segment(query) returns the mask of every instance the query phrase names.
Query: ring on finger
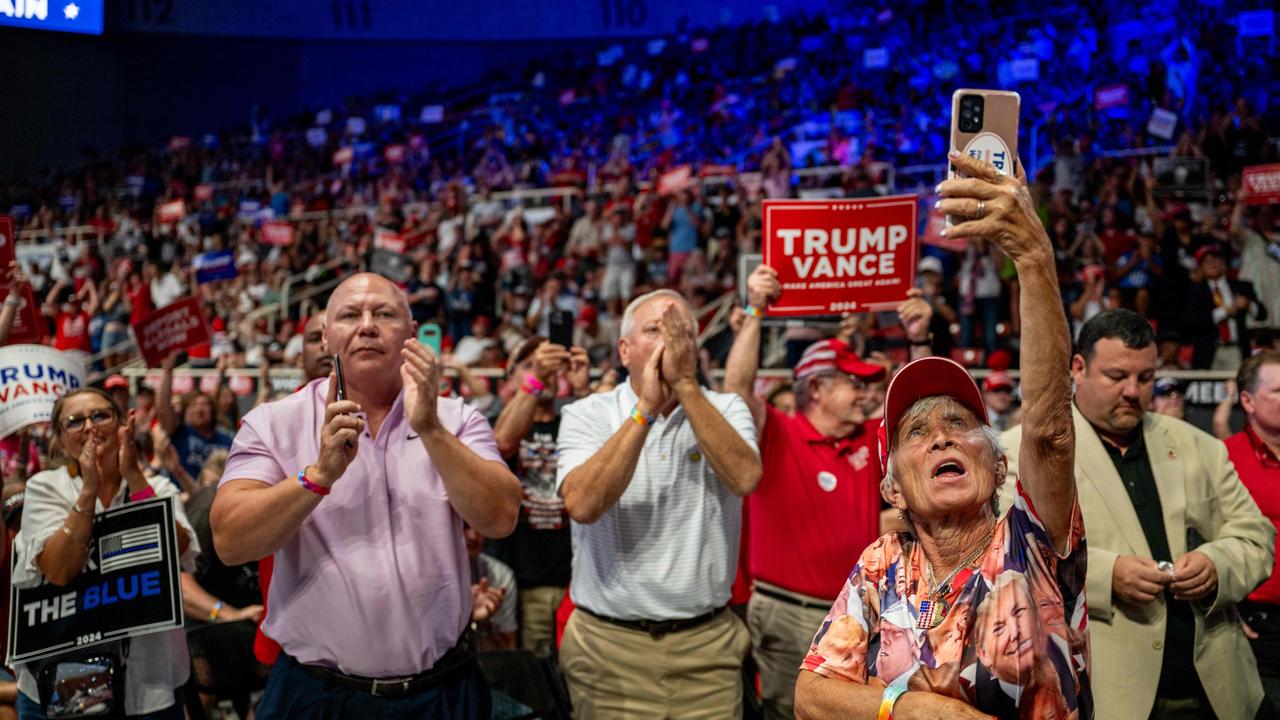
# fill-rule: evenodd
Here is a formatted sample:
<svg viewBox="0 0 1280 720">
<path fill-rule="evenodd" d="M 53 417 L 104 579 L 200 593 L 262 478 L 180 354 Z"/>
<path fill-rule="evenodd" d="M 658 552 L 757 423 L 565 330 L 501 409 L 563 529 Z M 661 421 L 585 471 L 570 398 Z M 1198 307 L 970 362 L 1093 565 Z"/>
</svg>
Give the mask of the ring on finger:
<svg viewBox="0 0 1280 720">
<path fill-rule="evenodd" d="M 986 205 L 984 200 L 979 200 L 977 204 L 976 215 L 977 218 L 983 218 L 987 213 Z"/>
</svg>

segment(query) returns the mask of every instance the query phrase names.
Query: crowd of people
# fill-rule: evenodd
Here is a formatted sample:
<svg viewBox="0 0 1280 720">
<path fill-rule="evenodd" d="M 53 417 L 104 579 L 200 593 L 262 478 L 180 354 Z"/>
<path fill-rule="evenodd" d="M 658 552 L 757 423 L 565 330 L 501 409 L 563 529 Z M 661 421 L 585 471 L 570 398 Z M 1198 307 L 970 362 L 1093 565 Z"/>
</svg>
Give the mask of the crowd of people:
<svg viewBox="0 0 1280 720">
<path fill-rule="evenodd" d="M 322 706 L 355 718 L 365 712 L 481 714 L 492 702 L 475 655 L 517 648 L 558 660 L 577 717 L 819 717 L 899 705 L 899 716 L 1102 717 L 1263 717 L 1280 693 L 1273 527 L 1280 510 L 1272 485 L 1280 443 L 1280 239 L 1272 206 L 1248 204 L 1240 172 L 1278 157 L 1266 57 L 1235 27 L 1232 3 L 1148 10 L 1082 3 L 1078 13 L 1001 20 L 1008 44 L 937 40 L 987 3 L 791 17 L 629 45 L 608 64 L 591 54 L 548 60 L 510 96 L 493 100 L 473 134 L 439 135 L 417 121 L 372 120 L 373 99 L 352 100 L 341 112 L 275 123 L 106 161 L 36 183 L 0 184 L 0 204 L 26 233 L 53 241 L 19 249 L 0 316 L 0 343 L 9 341 L 30 287 L 38 338 L 85 361 L 96 385 L 59 400 L 50 423 L 0 440 L 6 520 L 18 561 L 11 583 L 67 582 L 83 564 L 94 512 L 153 495 L 175 497 L 187 628 L 133 643 L 124 710 L 129 716 L 181 717 L 187 686 L 211 713 L 302 717 Z M 768 332 L 762 313 L 782 288 L 763 265 L 739 288 L 739 257 L 761 251 L 761 202 L 832 184 L 846 197 L 918 190 L 923 206 L 983 221 L 956 187 L 882 170 L 947 160 L 950 88 L 1011 85 L 1012 59 L 1041 60 L 1022 120 L 1044 117 L 1053 161 L 1024 167 L 1026 188 L 993 176 L 1014 234 L 974 224 L 963 251 L 927 234 L 913 291 L 896 311 L 842 318 L 833 338 L 816 326 L 785 329 L 787 383 L 757 377 Z M 114 370 L 138 357 L 130 326 L 185 296 L 201 298 L 213 338 L 136 385 Z M 1179 422 L 1181 389 L 1154 372 L 1189 367 L 1237 374 L 1211 435 Z M 1166 156 L 1207 160 L 1204 188 L 1171 195 L 1152 162 Z M 43 716 L 33 671 L 19 665 L 0 695 L 23 718 Z M 1124 112 L 1071 99 L 1081 76 L 1129 86 Z M 699 346 L 700 308 L 737 291 L 747 299 L 720 333 Z M 238 276 L 206 281 L 197 274 L 197 255 L 231 250 Z M 1157 107 L 1178 117 L 1170 151 L 1145 129 Z M 288 301 L 291 290 L 336 285 L 307 316 Z M 688 185 L 660 192 L 660 176 L 685 162 L 696 168 Z M 440 328 L 440 355 L 412 339 L 423 324 Z M 977 386 L 943 358 L 994 370 Z M 555 315 L 572 317 L 572 341 L 552 342 Z M 196 388 L 177 366 L 224 371 Z M 338 398 L 330 352 L 346 364 L 347 397 Z M 270 371 L 295 368 L 302 388 L 272 385 Z M 543 206 L 505 192 L 557 187 Z M 885 49 L 889 67 L 868 68 L 862 51 Z M 1009 368 L 1063 383 L 1015 383 Z M 224 372 L 256 367 L 257 389 Z M 826 177 L 794 173 L 819 164 L 839 167 Z M 1237 400 L 1247 422 L 1237 433 L 1229 421 Z M 1152 30 L 1137 37 L 1115 31 L 1129 22 Z"/>
</svg>

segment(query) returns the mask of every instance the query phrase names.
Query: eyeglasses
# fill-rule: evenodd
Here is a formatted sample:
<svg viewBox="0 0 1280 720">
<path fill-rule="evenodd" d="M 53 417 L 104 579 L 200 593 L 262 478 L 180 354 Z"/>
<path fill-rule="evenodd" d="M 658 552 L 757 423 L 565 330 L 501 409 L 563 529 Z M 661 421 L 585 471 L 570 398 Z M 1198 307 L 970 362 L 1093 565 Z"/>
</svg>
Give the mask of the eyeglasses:
<svg viewBox="0 0 1280 720">
<path fill-rule="evenodd" d="M 106 409 L 99 409 L 91 412 L 86 416 L 68 416 L 62 420 L 62 429 L 67 432 L 77 432 L 83 429 L 87 420 L 91 421 L 95 426 L 103 426 L 115 420 L 116 416 L 113 411 Z"/>
</svg>

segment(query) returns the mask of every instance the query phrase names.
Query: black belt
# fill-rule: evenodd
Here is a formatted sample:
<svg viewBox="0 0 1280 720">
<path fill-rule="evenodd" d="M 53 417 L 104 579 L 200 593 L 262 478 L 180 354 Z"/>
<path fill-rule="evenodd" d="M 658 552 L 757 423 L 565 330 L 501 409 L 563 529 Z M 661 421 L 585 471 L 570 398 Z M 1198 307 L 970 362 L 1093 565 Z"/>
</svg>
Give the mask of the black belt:
<svg viewBox="0 0 1280 720">
<path fill-rule="evenodd" d="M 788 594 L 776 591 L 756 583 L 752 591 L 758 593 L 764 596 L 792 605 L 808 609 L 814 609 L 828 611 L 834 602 L 823 604 L 806 601 Z"/>
<path fill-rule="evenodd" d="M 729 607 L 725 605 L 709 612 L 692 618 L 669 620 L 627 620 L 605 616 L 580 606 L 575 607 L 600 620 L 629 629 L 647 633 L 656 640 L 666 635 L 694 628 L 705 624 L 714 619 Z"/>
<path fill-rule="evenodd" d="M 302 663 L 282 652 L 283 657 L 294 663 L 308 675 L 332 684 L 366 693 L 376 697 L 398 698 L 416 695 L 430 689 L 441 686 L 455 679 L 464 671 L 475 665 L 476 659 L 475 649 L 468 637 L 464 635 L 455 646 L 445 653 L 432 668 L 412 676 L 392 678 L 371 678 L 348 675 L 322 666 Z"/>
</svg>

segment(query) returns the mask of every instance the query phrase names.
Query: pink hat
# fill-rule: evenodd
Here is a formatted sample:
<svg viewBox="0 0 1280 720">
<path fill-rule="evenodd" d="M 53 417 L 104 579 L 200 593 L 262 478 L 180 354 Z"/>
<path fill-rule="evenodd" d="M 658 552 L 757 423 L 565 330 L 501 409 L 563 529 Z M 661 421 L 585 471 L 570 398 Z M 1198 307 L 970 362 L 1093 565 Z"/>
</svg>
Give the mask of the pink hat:
<svg viewBox="0 0 1280 720">
<path fill-rule="evenodd" d="M 950 359 L 939 357 L 926 357 L 911 362 L 901 368 L 890 382 L 885 397 L 883 418 L 879 432 L 879 451 L 882 473 L 886 472 L 891 440 L 895 435 L 899 418 L 918 400 L 933 396 L 949 396 L 973 412 L 980 423 L 988 424 L 987 412 L 981 392 L 972 377 L 964 367 Z"/>
</svg>

